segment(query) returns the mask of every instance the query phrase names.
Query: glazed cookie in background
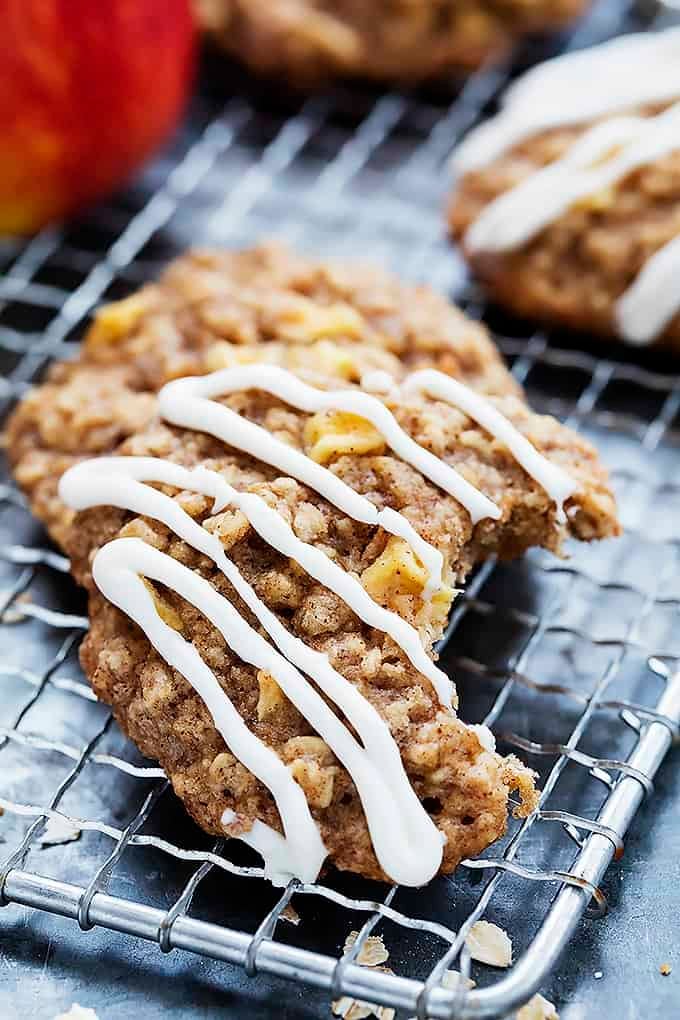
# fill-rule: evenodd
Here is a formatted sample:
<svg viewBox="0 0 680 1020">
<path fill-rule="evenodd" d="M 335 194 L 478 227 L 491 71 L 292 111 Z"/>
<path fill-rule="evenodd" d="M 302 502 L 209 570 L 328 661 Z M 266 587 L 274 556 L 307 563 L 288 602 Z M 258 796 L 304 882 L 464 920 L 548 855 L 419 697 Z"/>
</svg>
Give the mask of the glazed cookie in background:
<svg viewBox="0 0 680 1020">
<path fill-rule="evenodd" d="M 480 66 L 485 60 L 506 50 L 519 38 L 530 33 L 560 29 L 580 16 L 589 0 L 393 0 L 378 0 L 369 4 L 363 0 L 197 0 L 198 17 L 206 29 L 225 50 L 261 74 L 284 76 L 292 86 L 308 87 L 332 77 L 356 76 L 389 82 L 417 82 L 436 78 L 452 71 L 470 71 Z"/>
<path fill-rule="evenodd" d="M 626 36 L 593 49 L 556 58 L 530 71 L 509 90 L 499 114 L 472 132 L 454 154 L 455 189 L 449 208 L 450 225 L 475 273 L 496 301 L 520 315 L 624 340 L 632 345 L 660 344 L 680 351 L 680 28 L 658 33 Z"/>
<path fill-rule="evenodd" d="M 89 591 L 91 625 L 80 656 L 93 688 L 144 753 L 158 759 L 190 813 L 207 831 L 241 838 L 261 852 L 272 880 L 313 879 L 326 860 L 362 875 L 418 885 L 482 849 L 505 832 L 511 791 L 520 793 L 520 815 L 536 806 L 532 773 L 515 758 L 498 755 L 489 732 L 458 719 L 454 687 L 434 662 L 456 586 L 481 559 L 517 556 L 533 544 L 559 552 L 567 536 L 588 540 L 616 535 L 619 528 L 607 477 L 592 446 L 552 418 L 532 414 L 483 329 L 433 293 L 364 269 L 330 268 L 270 247 L 243 253 L 195 253 L 173 263 L 159 283 L 99 312 L 79 360 L 62 366 L 19 405 L 9 426 L 7 451 L 32 505 L 69 554 L 74 575 Z"/>
</svg>

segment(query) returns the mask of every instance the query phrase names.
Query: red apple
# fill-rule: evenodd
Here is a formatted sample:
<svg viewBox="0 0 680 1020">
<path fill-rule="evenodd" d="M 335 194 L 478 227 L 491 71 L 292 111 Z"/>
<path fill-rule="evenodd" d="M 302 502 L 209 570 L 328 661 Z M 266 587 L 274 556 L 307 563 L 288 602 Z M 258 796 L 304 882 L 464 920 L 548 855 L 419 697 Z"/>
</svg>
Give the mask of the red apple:
<svg viewBox="0 0 680 1020">
<path fill-rule="evenodd" d="M 157 148 L 175 126 L 186 99 L 192 76 L 195 37 L 190 0 L 3 0 L 0 35 L 0 233 L 27 233 L 70 213 L 116 188 Z"/>
</svg>

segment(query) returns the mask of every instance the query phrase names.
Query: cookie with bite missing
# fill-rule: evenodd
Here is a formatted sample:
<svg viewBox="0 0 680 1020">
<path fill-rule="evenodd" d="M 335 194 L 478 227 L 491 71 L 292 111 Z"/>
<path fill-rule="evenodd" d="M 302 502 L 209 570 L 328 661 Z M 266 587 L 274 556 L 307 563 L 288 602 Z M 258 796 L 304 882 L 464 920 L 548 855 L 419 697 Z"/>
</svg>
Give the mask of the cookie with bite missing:
<svg viewBox="0 0 680 1020">
<path fill-rule="evenodd" d="M 455 71 L 472 71 L 490 58 L 499 56 L 521 37 L 531 33 L 558 30 L 576 19 L 587 6 L 586 0 L 465 0 L 419 0 L 407 3 L 384 0 L 370 4 L 355 0 L 196 0 L 199 21 L 222 48 L 260 74 L 283 77 L 293 86 L 307 88 L 336 77 L 361 77 L 387 82 L 416 82 L 434 79 Z"/>
<path fill-rule="evenodd" d="M 658 345 L 680 351 L 680 85 L 680 29 L 627 36 L 590 50 L 559 57 L 530 71 L 510 89 L 499 114 L 472 132 L 454 154 L 455 185 L 448 212 L 451 229 L 473 270 L 494 299 L 513 312 L 552 325 L 561 325 L 641 346 Z"/>
</svg>

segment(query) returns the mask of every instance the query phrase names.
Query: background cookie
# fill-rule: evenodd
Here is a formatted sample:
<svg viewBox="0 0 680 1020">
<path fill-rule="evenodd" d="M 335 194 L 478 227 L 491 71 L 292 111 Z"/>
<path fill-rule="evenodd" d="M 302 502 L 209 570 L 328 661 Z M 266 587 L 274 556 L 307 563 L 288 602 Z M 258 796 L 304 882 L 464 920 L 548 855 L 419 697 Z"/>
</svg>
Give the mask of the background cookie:
<svg viewBox="0 0 680 1020">
<path fill-rule="evenodd" d="M 534 69 L 510 89 L 500 114 L 472 133 L 455 154 L 454 166 L 458 179 L 449 210 L 451 228 L 476 272 L 497 301 L 520 314 L 641 344 L 657 342 L 680 348 L 680 240 L 680 105 L 674 102 L 680 95 L 680 31 L 672 30 L 656 35 L 631 35 L 586 52 L 558 58 Z"/>
<path fill-rule="evenodd" d="M 333 76 L 357 76 L 387 81 L 417 81 L 434 78 L 452 70 L 472 70 L 488 57 L 504 50 L 517 38 L 528 33 L 563 27 L 579 15 L 587 5 L 587 0 L 510 0 L 501 3 L 496 0 L 418 0 L 406 3 L 394 0 L 367 3 L 360 0 L 233 0 L 197 0 L 197 11 L 204 26 L 225 50 L 260 73 L 285 76 L 291 84 L 305 86 Z"/>
</svg>

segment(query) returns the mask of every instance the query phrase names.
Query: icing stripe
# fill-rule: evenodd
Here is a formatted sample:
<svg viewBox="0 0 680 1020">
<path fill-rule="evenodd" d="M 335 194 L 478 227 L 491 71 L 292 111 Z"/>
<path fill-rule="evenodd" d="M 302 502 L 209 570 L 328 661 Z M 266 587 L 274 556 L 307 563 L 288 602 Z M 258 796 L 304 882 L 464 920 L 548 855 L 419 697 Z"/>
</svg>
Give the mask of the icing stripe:
<svg viewBox="0 0 680 1020">
<path fill-rule="evenodd" d="M 435 370 L 421 370 L 410 375 L 401 388 L 404 393 L 418 392 L 426 394 L 460 409 L 492 435 L 504 443 L 516 460 L 524 469 L 545 491 L 556 504 L 558 521 L 564 521 L 565 517 L 563 508 L 564 502 L 576 491 L 576 483 L 567 473 L 543 456 L 489 401 L 451 377 Z"/>
<path fill-rule="evenodd" d="M 245 420 L 233 410 L 214 402 L 213 398 L 248 389 L 264 391 L 305 412 L 313 413 L 325 410 L 345 411 L 360 416 L 373 424 L 394 452 L 442 489 L 457 499 L 468 510 L 474 524 L 486 517 L 499 519 L 499 508 L 455 471 L 408 436 L 382 402 L 372 395 L 355 390 L 324 391 L 313 388 L 286 370 L 271 365 L 251 365 L 225 369 L 204 377 L 187 377 L 170 382 L 159 393 L 159 405 L 162 416 L 174 424 L 207 432 L 263 461 L 284 471 L 308 485 L 355 519 L 382 524 L 373 505 L 348 487 L 334 474 L 305 455 L 276 439 L 259 426 Z"/>
<path fill-rule="evenodd" d="M 221 567 L 224 553 L 220 542 L 177 507 L 177 503 L 141 483 L 155 481 L 201 493 L 215 500 L 215 514 L 230 504 L 238 507 L 261 537 L 279 552 L 294 559 L 315 579 L 341 597 L 357 616 L 367 624 L 388 634 L 406 655 L 417 670 L 429 679 L 444 707 L 452 708 L 453 683 L 427 655 L 416 630 L 406 620 L 375 602 L 357 579 L 344 571 L 320 550 L 298 539 L 282 517 L 255 494 L 238 492 L 217 473 L 204 468 L 190 470 L 156 458 L 102 458 L 77 465 L 64 475 L 60 487 L 61 498 L 71 507 L 83 509 L 98 505 L 112 505 L 162 521 L 186 541 L 210 557 Z"/>
<path fill-rule="evenodd" d="M 614 185 L 631 172 L 677 149 L 680 145 L 680 102 L 658 116 L 651 118 L 636 117 L 618 118 L 595 125 L 571 147 L 563 158 L 532 174 L 528 178 L 487 205 L 466 233 L 465 244 L 471 252 L 502 252 L 515 249 L 528 242 L 580 200 L 588 198 Z M 608 158 L 613 149 L 620 150 L 613 158 Z"/>
<path fill-rule="evenodd" d="M 651 342 L 661 333 L 680 310 L 680 236 L 672 240 L 660 249 L 648 260 L 635 280 L 617 302 L 615 313 L 620 333 L 630 344 L 643 345 Z"/>
<path fill-rule="evenodd" d="M 160 619 L 151 596 L 139 575 L 155 580 L 173 589 L 199 609 L 222 634 L 230 647 L 245 661 L 270 672 L 281 685 L 285 676 L 293 676 L 293 687 L 299 674 L 273 651 L 257 632 L 248 626 L 232 605 L 198 574 L 138 539 L 116 539 L 100 549 L 93 562 L 93 579 L 104 596 L 136 622 L 165 661 L 183 675 L 203 700 L 226 744 L 243 764 L 271 790 L 280 814 L 286 837 L 279 864 L 281 874 L 273 877 L 282 879 L 286 873 L 315 880 L 327 853 L 310 813 L 304 793 L 278 755 L 251 732 L 194 646 Z"/>
<path fill-rule="evenodd" d="M 159 411 L 166 420 L 176 425 L 208 433 L 262 461 L 275 467 L 313 489 L 350 517 L 359 522 L 382 527 L 389 533 L 408 542 L 429 573 L 424 595 L 429 596 L 441 588 L 443 559 L 441 553 L 422 538 L 405 517 L 389 507 L 378 510 L 372 502 L 355 491 L 332 472 L 313 461 L 304 454 L 277 439 L 261 427 L 244 419 L 236 412 L 215 402 L 212 397 L 222 393 L 234 378 L 232 367 L 204 377 L 188 377 L 168 383 L 159 393 Z M 258 376 L 269 366 L 258 365 Z M 251 387 L 259 384 L 250 382 Z"/>
<path fill-rule="evenodd" d="M 680 27 L 657 33 L 641 33 L 624 36 L 590 49 L 567 54 L 545 62 L 524 75 L 506 91 L 501 112 L 471 132 L 453 156 L 452 164 L 455 172 L 460 175 L 487 165 L 525 139 L 554 128 L 585 123 L 613 113 L 619 113 L 649 104 L 670 102 L 680 96 Z"/>
<path fill-rule="evenodd" d="M 287 885 L 291 877 L 295 877 L 288 865 L 288 851 L 285 839 L 277 830 L 258 819 L 254 819 L 250 829 L 240 834 L 238 838 L 257 852 L 263 859 L 265 877 L 271 881 L 273 885 L 281 887 Z M 227 809 L 222 813 L 221 822 L 226 829 L 236 821 L 238 816 L 232 809 Z"/>
</svg>

